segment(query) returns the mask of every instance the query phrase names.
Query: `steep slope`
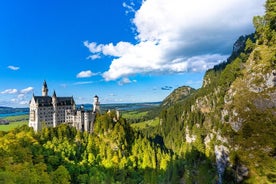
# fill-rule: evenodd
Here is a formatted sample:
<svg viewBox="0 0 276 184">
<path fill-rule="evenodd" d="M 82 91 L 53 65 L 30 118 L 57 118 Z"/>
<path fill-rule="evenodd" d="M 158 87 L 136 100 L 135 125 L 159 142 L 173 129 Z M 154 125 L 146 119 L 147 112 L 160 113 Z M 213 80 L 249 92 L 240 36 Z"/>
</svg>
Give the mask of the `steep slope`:
<svg viewBox="0 0 276 184">
<path fill-rule="evenodd" d="M 193 182 L 202 183 L 204 174 L 208 172 L 210 177 L 208 182 L 229 183 L 243 182 L 250 183 L 276 183 L 276 99 L 276 33 L 275 29 L 276 11 L 276 2 L 268 0 L 266 4 L 266 15 L 263 17 L 254 17 L 254 24 L 257 32 L 253 35 L 241 37 L 234 45 L 233 53 L 227 62 L 221 64 L 206 72 L 203 87 L 182 101 L 167 108 L 164 108 L 160 116 L 162 124 L 158 129 L 157 133 L 162 135 L 166 146 L 174 151 L 181 158 L 186 160 L 182 167 L 181 178 L 186 182 Z M 211 165 L 209 170 L 206 168 L 209 162 L 217 164 Z"/>
</svg>

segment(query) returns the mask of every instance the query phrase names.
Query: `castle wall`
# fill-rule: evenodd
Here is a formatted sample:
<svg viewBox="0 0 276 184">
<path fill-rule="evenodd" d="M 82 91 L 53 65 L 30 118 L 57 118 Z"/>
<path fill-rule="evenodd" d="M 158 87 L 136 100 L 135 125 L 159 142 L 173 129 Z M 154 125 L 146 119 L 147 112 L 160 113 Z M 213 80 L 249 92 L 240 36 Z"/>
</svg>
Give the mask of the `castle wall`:
<svg viewBox="0 0 276 184">
<path fill-rule="evenodd" d="M 33 127 L 34 131 L 37 131 L 38 129 L 38 115 L 37 111 L 38 107 L 37 108 L 36 104 L 33 99 L 32 99 L 30 103 L 30 107 L 29 118 L 29 127 Z"/>
<path fill-rule="evenodd" d="M 70 105 L 66 105 L 64 106 L 57 106 L 56 112 L 57 114 L 57 119 L 56 121 L 57 125 L 62 124 L 60 123 L 65 123 L 66 121 L 66 117 L 65 113 L 66 115 L 66 110 L 70 109 L 69 110 L 73 109 L 74 108 Z"/>
<path fill-rule="evenodd" d="M 52 113 L 53 115 L 53 107 L 49 106 L 45 107 L 38 107 L 37 112 L 38 116 L 37 114 L 37 120 L 39 125 L 39 129 L 43 128 L 41 127 L 43 126 L 47 126 L 52 127 L 53 125 L 53 118 Z"/>
</svg>

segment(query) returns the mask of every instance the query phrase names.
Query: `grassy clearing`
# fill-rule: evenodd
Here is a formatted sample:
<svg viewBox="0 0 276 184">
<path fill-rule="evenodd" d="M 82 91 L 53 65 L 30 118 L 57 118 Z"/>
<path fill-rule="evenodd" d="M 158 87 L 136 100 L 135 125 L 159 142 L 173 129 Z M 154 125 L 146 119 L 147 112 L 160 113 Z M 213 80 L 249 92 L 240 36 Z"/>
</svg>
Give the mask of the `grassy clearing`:
<svg viewBox="0 0 276 184">
<path fill-rule="evenodd" d="M 27 121 L 29 119 L 29 115 L 20 115 L 16 116 L 11 116 L 3 118 L 4 119 L 10 121 L 8 122 L 12 122 Z"/>
<path fill-rule="evenodd" d="M 159 118 L 155 118 L 155 119 L 142 122 L 138 123 L 131 124 L 131 126 L 135 129 L 140 129 L 140 130 L 150 127 L 154 127 L 158 125 L 159 123 Z"/>
<path fill-rule="evenodd" d="M 17 122 L 10 122 L 10 124 L 6 125 L 0 125 L 0 131 L 9 131 L 17 127 L 25 125 L 28 125 L 28 122 L 26 121 L 21 121 Z"/>
<path fill-rule="evenodd" d="M 141 118 L 147 115 L 148 112 L 146 111 L 141 111 L 143 112 L 139 111 L 127 111 L 122 113 L 122 117 L 128 119 L 134 119 Z"/>
<path fill-rule="evenodd" d="M 0 131 L 9 131 L 15 128 L 23 125 L 27 125 L 28 124 L 28 120 L 29 116 L 27 115 L 20 115 L 18 116 L 11 116 L 3 118 L 4 119 L 9 121 L 10 123 L 7 125 L 0 125 Z"/>
</svg>

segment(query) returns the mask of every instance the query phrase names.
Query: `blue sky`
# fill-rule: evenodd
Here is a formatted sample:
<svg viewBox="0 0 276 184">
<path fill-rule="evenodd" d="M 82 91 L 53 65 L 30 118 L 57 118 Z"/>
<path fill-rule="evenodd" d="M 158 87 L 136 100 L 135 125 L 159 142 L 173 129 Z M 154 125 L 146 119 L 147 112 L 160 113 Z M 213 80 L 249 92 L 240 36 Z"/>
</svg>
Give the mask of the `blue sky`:
<svg viewBox="0 0 276 184">
<path fill-rule="evenodd" d="M 161 101 L 174 89 L 180 86 L 187 85 L 198 89 L 201 85 L 205 70 L 226 59 L 231 54 L 233 42 L 241 35 L 253 33 L 252 19 L 254 15 L 262 15 L 264 11 L 264 0 L 196 0 L 192 1 L 180 0 L 88 0 L 77 1 L 73 0 L 46 1 L 24 0 L 2 0 L 0 6 L 0 106 L 27 107 L 32 94 L 41 95 L 42 82 L 46 79 L 49 89 L 49 96 L 55 90 L 58 96 L 73 96 L 78 104 L 85 103 L 91 103 L 93 97 L 96 93 L 100 98 L 101 103 L 150 102 Z"/>
</svg>

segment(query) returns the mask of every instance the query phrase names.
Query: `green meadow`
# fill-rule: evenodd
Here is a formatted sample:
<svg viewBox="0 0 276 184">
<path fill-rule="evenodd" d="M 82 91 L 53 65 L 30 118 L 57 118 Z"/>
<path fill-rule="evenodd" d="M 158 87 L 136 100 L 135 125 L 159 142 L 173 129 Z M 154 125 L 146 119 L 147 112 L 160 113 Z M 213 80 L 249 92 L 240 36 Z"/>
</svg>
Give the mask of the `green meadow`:
<svg viewBox="0 0 276 184">
<path fill-rule="evenodd" d="M 142 130 L 149 127 L 153 127 L 157 126 L 160 122 L 159 118 L 155 118 L 155 119 L 145 121 L 137 123 L 131 124 L 131 128 L 132 126 L 135 130 L 136 129 Z"/>
<path fill-rule="evenodd" d="M 27 125 L 28 123 L 28 117 L 30 116 L 26 115 L 19 115 L 17 116 L 11 116 L 3 118 L 4 119 L 9 121 L 9 124 L 7 125 L 0 125 L 0 131 L 8 131 L 13 129 L 17 127 L 19 127 L 23 125 Z"/>
</svg>

